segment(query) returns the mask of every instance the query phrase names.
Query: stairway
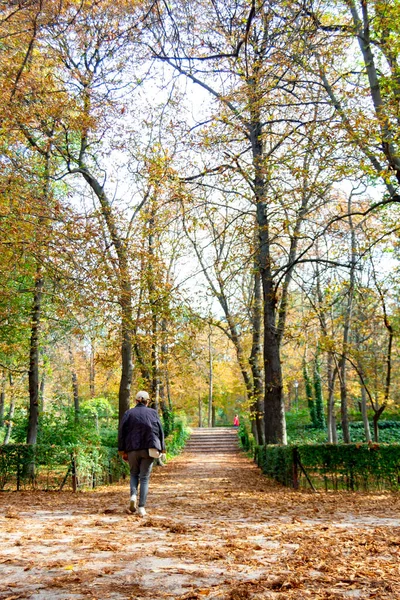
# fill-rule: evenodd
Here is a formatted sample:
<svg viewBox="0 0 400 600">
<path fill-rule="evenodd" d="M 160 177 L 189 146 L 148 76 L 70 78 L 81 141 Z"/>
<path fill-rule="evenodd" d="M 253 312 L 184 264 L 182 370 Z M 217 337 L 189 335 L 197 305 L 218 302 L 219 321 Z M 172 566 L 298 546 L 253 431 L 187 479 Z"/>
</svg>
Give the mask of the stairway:
<svg viewBox="0 0 400 600">
<path fill-rule="evenodd" d="M 239 448 L 237 429 L 229 427 L 217 427 L 215 428 L 193 428 L 191 435 L 185 446 L 185 451 L 192 453 L 229 453 L 238 452 Z"/>
</svg>

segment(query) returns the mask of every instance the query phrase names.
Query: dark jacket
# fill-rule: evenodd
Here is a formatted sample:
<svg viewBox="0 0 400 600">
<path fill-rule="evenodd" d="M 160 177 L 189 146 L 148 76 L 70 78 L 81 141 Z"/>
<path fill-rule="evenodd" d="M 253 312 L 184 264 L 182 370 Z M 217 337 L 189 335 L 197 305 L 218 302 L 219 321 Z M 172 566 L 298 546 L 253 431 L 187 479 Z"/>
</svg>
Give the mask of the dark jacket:
<svg viewBox="0 0 400 600">
<path fill-rule="evenodd" d="M 165 451 L 164 432 L 156 410 L 141 404 L 137 404 L 134 408 L 128 410 L 124 414 L 119 428 L 118 445 L 118 450 L 128 452 L 135 450 L 140 450 L 154 448 L 160 451 Z"/>
</svg>

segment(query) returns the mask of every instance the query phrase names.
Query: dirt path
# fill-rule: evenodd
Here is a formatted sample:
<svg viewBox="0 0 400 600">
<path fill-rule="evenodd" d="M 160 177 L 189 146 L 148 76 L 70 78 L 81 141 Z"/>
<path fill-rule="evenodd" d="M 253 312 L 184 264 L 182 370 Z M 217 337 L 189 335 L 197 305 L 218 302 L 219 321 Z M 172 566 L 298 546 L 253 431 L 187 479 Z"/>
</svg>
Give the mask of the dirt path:
<svg viewBox="0 0 400 600">
<path fill-rule="evenodd" d="M 225 600 L 276 599 L 400 599 L 400 496 L 396 494 L 316 494 L 288 491 L 268 481 L 244 455 L 186 455 L 153 472 L 148 503 L 148 517 L 142 518 L 125 513 L 128 502 L 128 484 L 82 493 L 0 493 L 0 599 L 62 600 L 83 599 L 157 599 L 172 598 L 194 600 L 217 598 Z"/>
</svg>

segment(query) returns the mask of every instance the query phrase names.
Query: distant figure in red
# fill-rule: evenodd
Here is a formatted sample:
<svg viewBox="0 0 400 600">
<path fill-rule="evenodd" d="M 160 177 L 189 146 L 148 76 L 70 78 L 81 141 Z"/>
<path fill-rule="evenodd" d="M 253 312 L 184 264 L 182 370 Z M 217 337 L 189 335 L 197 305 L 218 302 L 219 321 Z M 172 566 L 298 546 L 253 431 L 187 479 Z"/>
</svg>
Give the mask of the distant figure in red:
<svg viewBox="0 0 400 600">
<path fill-rule="evenodd" d="M 234 418 L 233 425 L 235 427 L 239 427 L 239 418 L 237 414 L 236 414 Z"/>
</svg>

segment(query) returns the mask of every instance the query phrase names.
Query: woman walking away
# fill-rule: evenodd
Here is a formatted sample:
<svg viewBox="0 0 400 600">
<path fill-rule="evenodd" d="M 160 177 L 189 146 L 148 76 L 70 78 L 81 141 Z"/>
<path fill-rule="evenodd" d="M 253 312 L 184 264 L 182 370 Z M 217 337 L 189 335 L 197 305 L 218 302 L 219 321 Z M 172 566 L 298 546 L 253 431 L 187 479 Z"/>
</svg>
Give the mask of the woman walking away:
<svg viewBox="0 0 400 600">
<path fill-rule="evenodd" d="M 163 428 L 156 410 L 148 407 L 149 395 L 146 391 L 139 391 L 136 396 L 136 406 L 125 412 L 119 428 L 118 443 L 118 450 L 123 459 L 129 463 L 130 471 L 130 512 L 137 512 L 139 516 L 146 516 L 145 508 L 148 492 L 150 475 L 153 467 L 154 458 L 159 457 L 161 453 L 165 453 L 165 445 Z M 138 508 L 137 503 L 138 486 L 140 490 Z"/>
</svg>

